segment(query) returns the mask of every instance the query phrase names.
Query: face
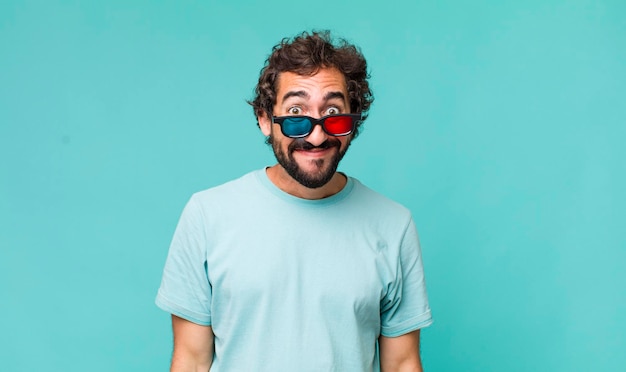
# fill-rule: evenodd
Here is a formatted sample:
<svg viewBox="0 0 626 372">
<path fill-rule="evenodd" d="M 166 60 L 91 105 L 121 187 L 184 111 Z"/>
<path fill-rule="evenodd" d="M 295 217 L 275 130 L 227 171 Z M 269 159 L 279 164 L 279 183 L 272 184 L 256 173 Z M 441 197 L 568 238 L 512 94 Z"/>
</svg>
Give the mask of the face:
<svg viewBox="0 0 626 372">
<path fill-rule="evenodd" d="M 330 136 L 323 131 L 320 125 L 315 126 L 310 134 L 303 138 L 293 139 L 283 135 L 278 124 L 271 123 L 269 117 L 258 118 L 262 131 L 267 136 L 280 166 L 296 181 L 307 188 L 320 188 L 330 181 L 335 173 L 339 163 L 349 146 L 351 135 L 338 137 Z M 347 88 L 343 74 L 334 68 L 326 68 L 318 71 L 314 76 L 304 76 L 289 72 L 284 72 L 279 75 L 277 86 L 277 97 L 273 116 L 305 115 L 317 118 L 332 114 L 350 113 Z"/>
</svg>

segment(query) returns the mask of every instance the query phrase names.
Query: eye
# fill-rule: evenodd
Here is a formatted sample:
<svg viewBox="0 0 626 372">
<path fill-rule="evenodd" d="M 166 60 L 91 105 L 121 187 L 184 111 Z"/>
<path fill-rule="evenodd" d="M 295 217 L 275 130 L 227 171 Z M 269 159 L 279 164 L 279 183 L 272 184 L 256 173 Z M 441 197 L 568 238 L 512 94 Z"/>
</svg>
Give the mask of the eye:
<svg viewBox="0 0 626 372">
<path fill-rule="evenodd" d="M 340 114 L 340 112 L 338 108 L 336 107 L 329 107 L 326 111 L 325 115 L 333 115 Z"/>
<path fill-rule="evenodd" d="M 300 115 L 302 114 L 302 110 L 301 108 L 297 106 L 292 106 L 294 107 L 291 107 L 287 110 L 288 114 L 293 115 Z"/>
</svg>

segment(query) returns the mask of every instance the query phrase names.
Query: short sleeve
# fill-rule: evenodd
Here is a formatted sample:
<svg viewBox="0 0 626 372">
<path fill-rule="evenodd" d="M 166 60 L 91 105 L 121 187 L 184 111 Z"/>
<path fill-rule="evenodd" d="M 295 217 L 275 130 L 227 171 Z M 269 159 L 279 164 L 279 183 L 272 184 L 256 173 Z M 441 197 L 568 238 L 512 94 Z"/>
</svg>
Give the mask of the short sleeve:
<svg viewBox="0 0 626 372">
<path fill-rule="evenodd" d="M 395 276 L 394 280 L 381 304 L 381 335 L 388 337 L 396 337 L 427 326 L 432 323 L 431 311 L 428 302 L 422 259 L 418 235 L 412 218 L 406 228 L 395 262 Z"/>
<path fill-rule="evenodd" d="M 163 273 L 161 284 L 155 302 L 158 307 L 172 314 L 200 325 L 211 325 L 211 314 L 210 309 L 212 290 L 208 279 L 207 266 L 207 244 L 202 209 L 193 196 L 185 207 L 179 221 L 172 240 Z"/>
</svg>

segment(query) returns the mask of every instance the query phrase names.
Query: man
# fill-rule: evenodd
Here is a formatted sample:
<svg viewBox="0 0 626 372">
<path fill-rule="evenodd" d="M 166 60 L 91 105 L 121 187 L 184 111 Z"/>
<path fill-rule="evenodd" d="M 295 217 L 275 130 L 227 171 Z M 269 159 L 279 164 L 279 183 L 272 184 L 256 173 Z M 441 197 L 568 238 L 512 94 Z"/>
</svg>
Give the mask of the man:
<svg viewBox="0 0 626 372">
<path fill-rule="evenodd" d="M 408 210 L 365 187 L 355 179 L 335 170 L 356 135 L 373 99 L 369 86 L 366 62 L 357 48 L 343 41 L 334 45 L 328 32 L 312 32 L 284 40 L 274 48 L 261 73 L 252 105 L 260 128 L 278 161 L 276 165 L 253 172 L 223 185 L 194 194 L 184 210 L 173 238 L 156 302 L 158 306 L 172 314 L 174 343 L 171 371 L 345 371 L 422 371 L 419 352 L 419 330 L 432 322 L 426 294 L 420 250 L 414 223 Z"/>
</svg>

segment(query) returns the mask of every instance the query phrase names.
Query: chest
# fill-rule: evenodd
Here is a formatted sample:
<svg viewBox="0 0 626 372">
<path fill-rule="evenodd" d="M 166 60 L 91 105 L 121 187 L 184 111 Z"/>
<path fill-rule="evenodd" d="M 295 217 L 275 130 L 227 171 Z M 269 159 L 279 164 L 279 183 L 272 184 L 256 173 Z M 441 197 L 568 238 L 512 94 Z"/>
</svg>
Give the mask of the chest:
<svg viewBox="0 0 626 372">
<path fill-rule="evenodd" d="M 262 322 L 280 322 L 289 319 L 298 324 L 320 317 L 328 317 L 378 326 L 381 299 L 392 276 L 389 263 L 381 252 L 388 243 L 383 236 L 364 229 L 349 229 L 339 226 L 331 225 L 322 230 L 312 230 L 302 223 L 299 226 L 281 229 L 259 226 L 248 228 L 246 232 L 223 231 L 219 239 L 214 239 L 207 258 L 207 270 L 212 289 L 213 316 L 250 318 L 259 317 Z"/>
</svg>

